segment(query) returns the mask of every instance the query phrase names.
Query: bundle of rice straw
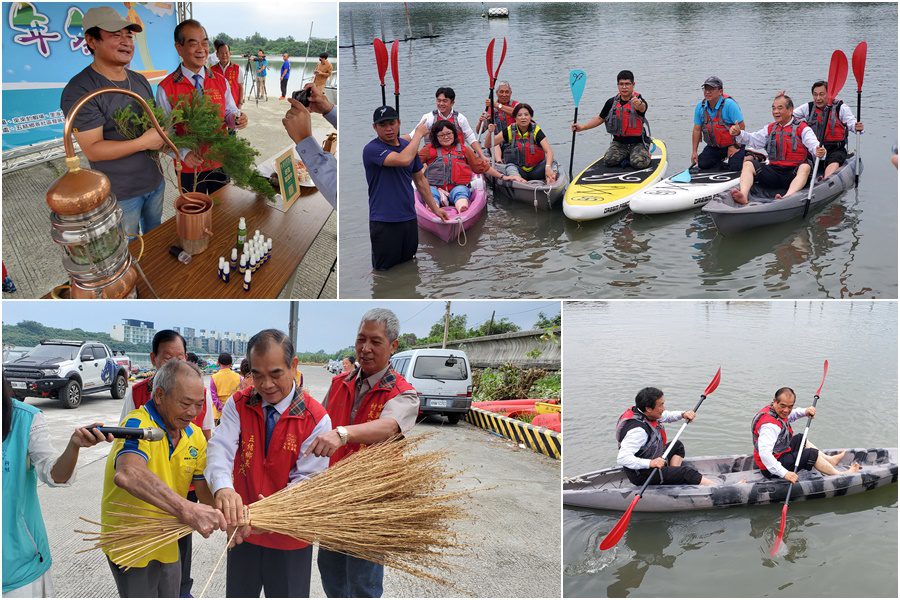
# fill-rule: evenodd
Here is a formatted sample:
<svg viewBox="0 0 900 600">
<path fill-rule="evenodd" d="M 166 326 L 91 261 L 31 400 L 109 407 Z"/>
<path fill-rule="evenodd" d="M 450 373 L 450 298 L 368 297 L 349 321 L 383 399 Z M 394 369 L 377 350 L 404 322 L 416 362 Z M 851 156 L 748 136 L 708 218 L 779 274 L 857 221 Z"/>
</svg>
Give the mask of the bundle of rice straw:
<svg viewBox="0 0 900 600">
<path fill-rule="evenodd" d="M 445 471 L 442 464 L 443 452 L 436 451 L 416 453 L 412 452 L 427 435 L 413 440 L 398 437 L 363 449 L 316 476 L 251 504 L 248 511 L 249 523 L 254 529 L 284 535 L 391 567 L 412 575 L 453 587 L 451 582 L 426 570 L 451 571 L 446 558 L 459 555 L 462 548 L 450 526 L 466 515 L 459 501 L 472 495 L 470 490 L 445 492 L 446 484 L 461 473 Z M 152 516 L 127 515 L 130 523 L 113 528 L 81 517 L 85 521 L 103 527 L 105 532 L 75 531 L 89 536 L 83 540 L 97 542 L 82 552 L 103 548 L 128 553 L 119 562 L 120 566 L 131 567 L 147 554 L 192 532 L 191 528 L 159 510 Z"/>
</svg>

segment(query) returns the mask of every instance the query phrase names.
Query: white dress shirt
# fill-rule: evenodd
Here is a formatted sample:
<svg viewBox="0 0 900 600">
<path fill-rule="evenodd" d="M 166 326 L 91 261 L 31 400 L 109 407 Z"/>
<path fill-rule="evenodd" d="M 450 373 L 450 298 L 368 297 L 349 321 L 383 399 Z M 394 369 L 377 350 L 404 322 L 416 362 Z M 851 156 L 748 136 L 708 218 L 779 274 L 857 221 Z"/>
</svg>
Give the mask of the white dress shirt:
<svg viewBox="0 0 900 600">
<path fill-rule="evenodd" d="M 742 130 L 739 135 L 735 137 L 736 142 L 740 144 L 745 144 L 752 148 L 767 150 L 767 144 L 769 135 L 768 125 L 753 133 Z M 815 134 L 810 127 L 805 127 L 801 136 L 801 141 L 813 157 L 815 155 L 816 149 L 820 146 Z M 768 158 L 773 161 L 774 157 L 771 156 Z"/>
<path fill-rule="evenodd" d="M 626 435 L 621 442 L 617 457 L 617 466 L 635 470 L 648 469 L 650 464 L 650 459 L 645 459 L 634 456 L 648 440 L 649 438 L 645 430 L 641 427 L 633 427 Z M 664 411 L 662 416 L 659 420 L 660 423 L 674 422 L 682 419 L 682 412 L 676 411 Z"/>
<path fill-rule="evenodd" d="M 457 112 L 456 119 L 456 126 L 464 135 L 466 144 L 471 144 L 477 141 L 477 137 L 471 127 L 466 117 L 461 113 Z M 432 111 L 423 115 L 417 125 L 424 122 L 429 131 L 433 125 L 436 117 Z M 415 132 L 415 129 L 409 134 L 411 138 Z M 440 115 L 445 119 L 451 115 Z"/>
<path fill-rule="evenodd" d="M 207 452 L 207 464 L 204 474 L 213 494 L 224 488 L 234 489 L 233 480 L 234 461 L 240 438 L 240 418 L 234 401 L 225 403 L 219 424 L 208 443 Z M 330 461 L 329 457 L 303 456 L 317 436 L 332 430 L 330 415 L 325 414 L 307 438 L 302 441 L 297 460 L 289 475 L 288 487 L 327 469 Z M 295 383 L 289 394 L 274 406 L 277 412 L 276 422 L 290 405 L 296 389 Z M 272 405 L 264 400 L 262 404 L 264 416 L 266 412 L 265 407 Z"/>
<path fill-rule="evenodd" d="M 767 470 L 774 475 L 782 478 L 789 470 L 784 468 L 773 455 L 774 446 L 777 441 L 780 430 L 779 426 L 771 423 L 766 423 L 760 426 L 758 433 L 757 446 L 760 457 Z M 795 408 L 790 414 L 787 421 L 791 423 L 805 416 L 807 408 Z"/>
<path fill-rule="evenodd" d="M 854 132 L 857 120 L 851 109 L 844 102 L 840 108 L 838 116 L 839 120 L 846 126 L 849 132 Z M 808 103 L 804 103 L 794 108 L 793 115 L 798 118 L 805 121 L 808 119 L 810 112 Z"/>
</svg>

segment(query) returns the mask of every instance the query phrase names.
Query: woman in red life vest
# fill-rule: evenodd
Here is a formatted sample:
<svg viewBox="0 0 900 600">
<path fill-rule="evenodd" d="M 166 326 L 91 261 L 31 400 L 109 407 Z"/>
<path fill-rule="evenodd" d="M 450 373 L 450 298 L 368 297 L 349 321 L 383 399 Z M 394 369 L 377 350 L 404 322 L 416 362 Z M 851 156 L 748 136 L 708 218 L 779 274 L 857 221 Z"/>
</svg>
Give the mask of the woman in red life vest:
<svg viewBox="0 0 900 600">
<path fill-rule="evenodd" d="M 674 485 L 713 485 L 713 481 L 706 478 L 693 468 L 682 465 L 685 454 L 685 448 L 681 441 L 677 441 L 665 461 L 662 456 L 668 446 L 666 438 L 666 433 L 662 423 L 685 419 L 691 422 L 695 416 L 694 411 L 665 411 L 665 399 L 662 391 L 651 386 L 641 390 L 635 398 L 635 405 L 620 416 L 616 426 L 616 440 L 619 446 L 617 457 L 617 465 L 623 468 L 626 475 L 635 486 L 643 485 L 656 468 L 660 469 L 660 475 L 656 476 L 651 484 Z"/>
<path fill-rule="evenodd" d="M 771 404 L 758 411 L 751 424 L 754 452 L 754 461 L 766 478 L 783 478 L 793 483 L 798 482 L 798 475 L 793 470 L 797 462 L 797 455 L 802 438 L 802 433 L 794 434 L 790 423 L 806 416 L 813 417 L 816 411 L 814 407 L 794 409 L 796 398 L 792 388 L 784 387 L 776 391 L 775 396 Z M 800 457 L 799 470 L 810 470 L 814 468 L 825 475 L 834 475 L 842 472 L 855 472 L 860 470 L 860 466 L 855 462 L 847 471 L 839 471 L 836 466 L 844 456 L 845 450 L 833 456 L 826 455 L 818 450 L 808 439 Z"/>
<path fill-rule="evenodd" d="M 527 180 L 545 180 L 547 184 L 554 184 L 558 175 L 553 166 L 553 150 L 542 129 L 532 119 L 534 112 L 530 105 L 520 102 L 513 111 L 514 123 L 501 132 L 494 134 L 494 124 L 489 125 L 488 129 L 493 138 L 493 145 L 506 144 L 503 155 L 507 175 L 519 175 Z"/>
<path fill-rule="evenodd" d="M 768 164 L 762 164 L 756 159 L 747 159 L 743 165 L 739 189 L 732 190 L 732 196 L 736 204 L 747 204 L 750 190 L 754 183 L 771 190 L 786 190 L 774 195 L 776 199 L 793 194 L 805 186 L 811 171 L 811 166 L 807 160 L 814 155 L 824 159 L 826 151 L 819 143 L 811 128 L 793 116 L 793 100 L 784 94 L 775 97 L 772 106 L 772 114 L 775 121 L 753 133 L 741 130 L 736 124 L 731 126 L 730 131 L 737 143 L 747 145 L 748 149 L 755 148 L 766 149 L 768 156 Z"/>
<path fill-rule="evenodd" d="M 430 131 L 430 142 L 423 147 L 419 154 L 426 167 L 425 174 L 435 201 L 441 206 L 454 206 L 459 213 L 467 211 L 471 190 L 470 184 L 473 176 L 485 172 L 498 179 L 510 179 L 525 181 L 520 177 L 507 177 L 488 165 L 486 159 L 478 157 L 472 150 L 459 143 L 457 127 L 449 120 L 441 120 L 435 122 Z"/>
</svg>

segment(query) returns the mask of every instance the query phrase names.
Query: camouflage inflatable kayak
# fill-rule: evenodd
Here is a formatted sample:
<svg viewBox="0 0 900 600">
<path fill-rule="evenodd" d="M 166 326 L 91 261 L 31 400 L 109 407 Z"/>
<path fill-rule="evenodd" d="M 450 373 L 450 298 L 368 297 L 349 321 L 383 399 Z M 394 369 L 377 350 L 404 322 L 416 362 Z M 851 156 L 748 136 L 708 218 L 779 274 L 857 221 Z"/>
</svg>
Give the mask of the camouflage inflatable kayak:
<svg viewBox="0 0 900 600">
<path fill-rule="evenodd" d="M 752 455 L 702 456 L 685 460 L 684 464 L 695 468 L 708 478 L 718 480 L 719 484 L 712 486 L 677 485 L 673 486 L 649 486 L 634 511 L 665 512 L 708 509 L 783 502 L 790 484 L 782 479 L 766 479 L 755 466 Z M 855 461 L 863 467 L 859 472 L 845 475 L 824 476 L 817 472 L 803 471 L 791 494 L 791 501 L 825 498 L 859 493 L 897 482 L 898 469 L 896 448 L 877 448 L 873 449 L 849 449 L 838 466 L 843 469 Z M 563 486 L 563 500 L 566 505 L 598 509 L 625 511 L 639 489 L 630 483 L 621 468 L 616 467 L 565 479 Z M 829 454 L 836 454 L 837 450 L 824 450 Z"/>
</svg>

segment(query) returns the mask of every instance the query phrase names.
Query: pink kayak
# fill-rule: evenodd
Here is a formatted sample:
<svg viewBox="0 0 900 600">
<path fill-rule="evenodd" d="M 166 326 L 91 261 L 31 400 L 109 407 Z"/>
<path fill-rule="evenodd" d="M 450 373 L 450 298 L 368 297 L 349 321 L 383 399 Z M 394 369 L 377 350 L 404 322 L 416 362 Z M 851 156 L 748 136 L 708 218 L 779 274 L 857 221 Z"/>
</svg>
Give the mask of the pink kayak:
<svg viewBox="0 0 900 600">
<path fill-rule="evenodd" d="M 469 201 L 468 209 L 462 213 L 458 213 L 454 207 L 443 207 L 449 218 L 446 222 L 432 212 L 420 197 L 418 191 L 414 189 L 415 201 L 415 206 L 418 222 L 420 228 L 433 234 L 446 242 L 460 238 L 463 231 L 471 228 L 481 217 L 486 212 L 487 198 L 483 178 L 480 175 L 473 177 L 471 185 L 472 191 Z"/>
</svg>

